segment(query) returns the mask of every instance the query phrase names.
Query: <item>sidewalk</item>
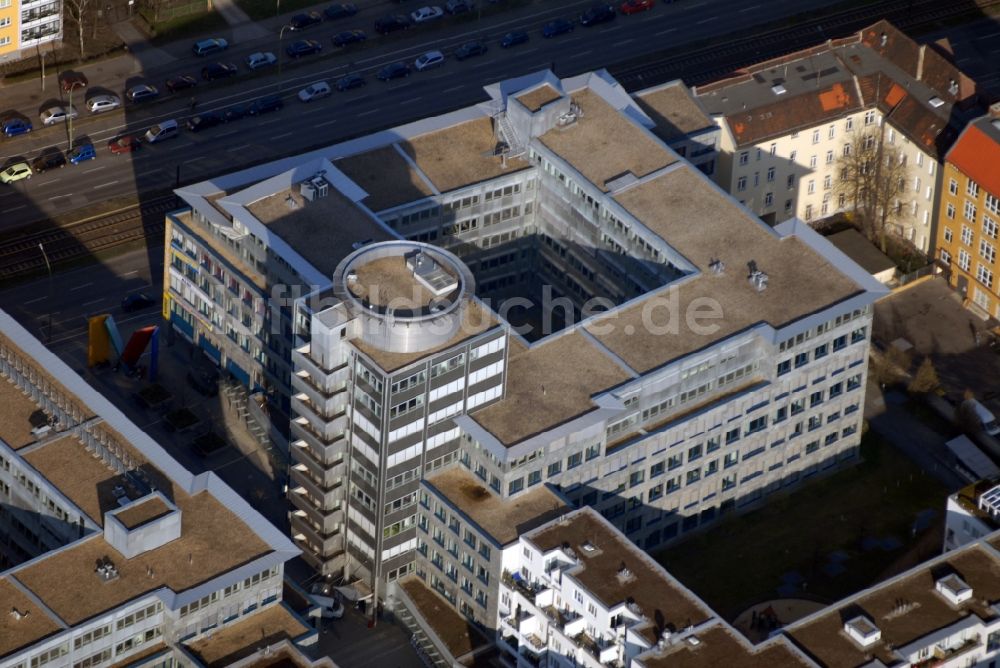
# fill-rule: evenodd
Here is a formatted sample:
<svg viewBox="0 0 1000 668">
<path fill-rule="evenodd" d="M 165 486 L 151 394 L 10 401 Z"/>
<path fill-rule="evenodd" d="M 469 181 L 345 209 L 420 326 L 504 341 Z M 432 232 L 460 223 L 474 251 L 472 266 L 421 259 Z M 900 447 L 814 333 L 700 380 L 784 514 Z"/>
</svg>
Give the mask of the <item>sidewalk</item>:
<svg viewBox="0 0 1000 668">
<path fill-rule="evenodd" d="M 232 0 L 213 0 L 213 7 L 226 21 L 233 30 L 233 41 L 242 42 L 272 36 L 271 32 L 257 23 L 251 21 L 250 17 Z"/>
<path fill-rule="evenodd" d="M 162 49 L 152 46 L 145 35 L 129 20 L 119 22 L 113 25 L 112 29 L 126 45 L 133 64 L 130 74 L 141 72 L 151 67 L 157 67 L 167 65 L 174 62 L 178 59 Z M 129 56 L 124 56 L 120 58 L 128 60 Z M 113 59 L 110 63 L 117 59 Z"/>
</svg>

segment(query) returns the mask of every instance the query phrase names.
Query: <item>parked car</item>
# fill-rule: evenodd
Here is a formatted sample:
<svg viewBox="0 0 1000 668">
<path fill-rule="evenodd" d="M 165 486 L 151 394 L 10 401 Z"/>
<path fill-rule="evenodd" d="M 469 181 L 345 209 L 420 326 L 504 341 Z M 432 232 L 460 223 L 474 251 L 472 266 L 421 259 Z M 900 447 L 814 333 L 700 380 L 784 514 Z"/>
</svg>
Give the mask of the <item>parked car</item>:
<svg viewBox="0 0 1000 668">
<path fill-rule="evenodd" d="M 158 97 L 159 93 L 158 89 L 154 86 L 147 84 L 140 84 L 129 88 L 126 92 L 126 98 L 132 103 L 137 104 Z"/>
<path fill-rule="evenodd" d="M 501 48 L 509 48 L 513 46 L 525 43 L 529 41 L 529 37 L 528 33 L 521 31 L 513 31 L 507 33 L 501 38 L 500 43 Z"/>
<path fill-rule="evenodd" d="M 86 88 L 88 84 L 88 79 L 83 73 L 68 71 L 60 74 L 59 79 L 61 88 L 65 93 L 76 88 Z"/>
<path fill-rule="evenodd" d="M 624 15 L 629 15 L 650 10 L 654 5 L 654 0 L 626 0 L 619 6 L 619 11 Z"/>
<path fill-rule="evenodd" d="M 347 18 L 352 16 L 357 13 L 357 6 L 352 3 L 336 3 L 324 9 L 324 14 L 328 20 L 333 20 Z"/>
<path fill-rule="evenodd" d="M 580 20 L 581 25 L 588 27 L 612 21 L 616 15 L 613 5 L 605 3 L 601 3 L 593 6 L 582 14 Z"/>
<path fill-rule="evenodd" d="M 237 67 L 233 64 L 217 62 L 204 67 L 201 72 L 202 78 L 207 81 L 212 81 L 227 78 L 234 76 L 238 73 Z"/>
<path fill-rule="evenodd" d="M 444 12 L 440 6 L 425 6 L 411 12 L 410 18 L 413 23 L 424 23 L 436 20 L 441 18 L 444 16 Z"/>
<path fill-rule="evenodd" d="M 4 119 L 0 126 L 4 135 L 8 138 L 29 133 L 33 129 L 30 120 L 14 117 Z"/>
<path fill-rule="evenodd" d="M 404 14 L 391 14 L 378 19 L 375 23 L 375 30 L 380 34 L 387 34 L 398 31 L 407 29 L 411 26 L 410 21 Z"/>
<path fill-rule="evenodd" d="M 86 101 L 86 106 L 89 112 L 93 114 L 103 113 L 109 111 L 115 110 L 121 106 L 121 100 L 117 95 L 109 94 L 98 94 Z"/>
<path fill-rule="evenodd" d="M 246 59 L 246 65 L 251 72 L 261 68 L 272 66 L 278 61 L 274 53 L 270 52 L 257 52 L 249 55 Z"/>
<path fill-rule="evenodd" d="M 423 71 L 437 67 L 443 64 L 445 60 L 445 56 L 441 51 L 433 50 L 420 55 L 414 62 L 414 68 L 418 71 Z"/>
<path fill-rule="evenodd" d="M 247 112 L 250 116 L 254 116 L 279 110 L 283 108 L 283 101 L 280 95 L 272 95 L 260 98 L 252 102 L 247 108 Z"/>
<path fill-rule="evenodd" d="M 361 30 L 351 30 L 338 33 L 332 38 L 333 45 L 336 47 L 344 47 L 354 43 L 359 43 L 365 41 L 367 37 L 365 32 Z"/>
<path fill-rule="evenodd" d="M 565 19 L 556 19 L 545 24 L 543 27 L 542 33 L 544 38 L 550 38 L 567 33 L 572 32 L 574 28 L 573 24 L 569 21 Z"/>
<path fill-rule="evenodd" d="M 156 301 L 144 293 L 139 292 L 128 295 L 121 300 L 121 308 L 123 312 L 129 313 L 145 309 L 157 305 Z"/>
<path fill-rule="evenodd" d="M 7 184 L 15 182 L 24 179 L 30 179 L 32 175 L 32 168 L 25 162 L 18 162 L 4 169 L 0 174 L 0 182 Z"/>
<path fill-rule="evenodd" d="M 322 51 L 322 46 L 317 40 L 299 40 L 289 45 L 286 49 L 286 53 L 293 58 L 297 58 L 318 53 Z"/>
<path fill-rule="evenodd" d="M 290 19 L 288 26 L 292 31 L 300 31 L 322 22 L 323 18 L 322 14 L 316 11 L 297 14 Z"/>
<path fill-rule="evenodd" d="M 50 126 L 58 123 L 65 122 L 69 119 L 74 119 L 78 118 L 78 111 L 73 107 L 68 105 L 64 107 L 56 105 L 48 108 L 39 115 L 44 126 Z"/>
<path fill-rule="evenodd" d="M 97 155 L 94 146 L 89 143 L 82 144 L 71 150 L 68 156 L 68 160 L 71 164 L 76 165 L 91 160 L 96 159 Z"/>
<path fill-rule="evenodd" d="M 226 109 L 222 112 L 223 122 L 227 123 L 231 121 L 239 120 L 247 115 L 247 111 L 246 107 L 239 105 L 234 106 Z"/>
<path fill-rule="evenodd" d="M 361 87 L 366 85 L 366 81 L 363 76 L 357 73 L 350 73 L 337 80 L 335 85 L 336 90 L 342 92 L 351 89 Z"/>
<path fill-rule="evenodd" d="M 375 76 L 381 81 L 387 81 L 392 79 L 409 77 L 411 69 L 407 63 L 401 62 L 396 62 L 385 65 Z"/>
<path fill-rule="evenodd" d="M 57 168 L 63 168 L 66 164 L 66 159 L 62 152 L 57 149 L 53 149 L 48 152 L 44 153 L 31 162 L 31 166 L 34 171 L 40 173 Z"/>
<path fill-rule="evenodd" d="M 445 7 L 447 13 L 454 15 L 466 13 L 472 10 L 473 6 L 473 2 L 470 0 L 448 0 Z"/>
<path fill-rule="evenodd" d="M 112 138 L 108 143 L 108 148 L 112 154 L 120 154 L 131 153 L 141 148 L 141 140 L 139 136 L 130 134 Z"/>
<path fill-rule="evenodd" d="M 213 111 L 209 111 L 190 118 L 186 121 L 186 126 L 189 131 L 195 132 L 214 127 L 223 123 L 223 118 L 221 114 Z"/>
<path fill-rule="evenodd" d="M 325 81 L 319 81 L 311 84 L 298 92 L 298 99 L 303 102 L 309 102 L 324 98 L 330 95 L 332 90 L 329 84 Z"/>
<path fill-rule="evenodd" d="M 471 57 L 479 56 L 484 54 L 487 52 L 487 48 L 482 42 L 478 41 L 471 41 L 461 45 L 456 49 L 454 54 L 457 60 L 461 61 Z"/>
<path fill-rule="evenodd" d="M 228 48 L 228 41 L 222 38 L 209 38 L 195 43 L 192 48 L 195 55 L 200 56 L 206 56 L 221 52 Z"/>
<path fill-rule="evenodd" d="M 195 77 L 188 75 L 180 75 L 171 78 L 166 81 L 165 85 L 168 91 L 172 93 L 183 90 L 195 87 L 197 84 L 197 80 Z"/>
</svg>

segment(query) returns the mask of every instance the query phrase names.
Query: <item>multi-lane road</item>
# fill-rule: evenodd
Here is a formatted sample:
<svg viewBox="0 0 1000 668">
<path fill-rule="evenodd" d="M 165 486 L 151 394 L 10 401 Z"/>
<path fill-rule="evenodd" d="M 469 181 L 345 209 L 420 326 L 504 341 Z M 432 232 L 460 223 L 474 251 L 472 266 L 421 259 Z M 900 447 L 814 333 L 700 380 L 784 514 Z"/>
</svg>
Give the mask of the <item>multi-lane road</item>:
<svg viewBox="0 0 1000 668">
<path fill-rule="evenodd" d="M 536 4 L 483 19 L 392 36 L 371 49 L 331 54 L 330 36 L 339 30 L 357 27 L 368 29 L 377 11 L 368 11 L 351 20 L 326 23 L 284 39 L 284 43 L 301 36 L 323 41 L 324 55 L 306 57 L 292 66 L 287 57 L 280 78 L 276 69 L 251 76 L 245 70 L 233 81 L 201 84 L 196 88 L 197 112 L 222 109 L 280 90 L 286 99 L 285 110 L 256 118 L 248 118 L 195 134 L 184 131 L 178 139 L 148 147 L 131 156 L 112 156 L 106 147 L 108 139 L 127 131 L 139 131 L 165 118 L 184 119 L 192 114 L 188 92 L 104 115 L 83 118 L 74 125 L 74 138 L 88 138 L 98 149 L 99 159 L 41 174 L 0 189 L 0 209 L 5 212 L 0 225 L 10 228 L 113 197 L 167 190 L 179 179 L 188 182 L 252 163 L 275 158 L 485 99 L 483 84 L 551 66 L 561 75 L 605 67 L 609 62 L 742 31 L 828 6 L 824 0 L 778 0 L 763 4 L 747 4 L 734 11 L 728 0 L 700 0 L 658 4 L 652 11 L 634 16 L 619 16 L 614 22 L 589 29 L 578 26 L 573 33 L 543 40 L 540 27 L 551 18 L 576 16 L 591 0 Z M 466 40 L 481 39 L 490 47 L 487 54 L 461 62 L 450 58 L 442 67 L 388 83 L 377 82 L 373 75 L 385 64 L 399 60 L 410 61 L 431 48 L 450 53 Z M 41 129 L 0 143 L 0 163 L 34 157 L 53 146 L 65 149 L 69 143 L 65 126 Z M 320 78 L 331 82 L 348 71 L 363 73 L 369 81 L 368 86 L 308 104 L 293 99 L 299 89 Z M 156 61 L 150 80 L 159 86 L 169 74 L 196 73 L 207 60 L 178 56 L 175 62 Z M 219 60 L 240 61 L 250 52 L 263 49 L 279 51 L 276 34 L 235 43 Z M 126 86 L 145 80 L 143 72 L 124 81 L 92 79 L 88 94 L 104 88 L 120 94 Z M 510 49 L 499 49 L 499 37 L 511 30 L 528 31 L 530 42 Z M 16 108 L 18 112 L 37 120 L 37 108 Z"/>
</svg>

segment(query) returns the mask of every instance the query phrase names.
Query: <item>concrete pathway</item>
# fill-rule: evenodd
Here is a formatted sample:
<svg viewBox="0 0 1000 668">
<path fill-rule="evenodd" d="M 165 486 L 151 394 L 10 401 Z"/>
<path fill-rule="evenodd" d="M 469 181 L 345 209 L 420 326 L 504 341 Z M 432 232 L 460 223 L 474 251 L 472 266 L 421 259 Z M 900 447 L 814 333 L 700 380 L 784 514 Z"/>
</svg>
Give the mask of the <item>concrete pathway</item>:
<svg viewBox="0 0 1000 668">
<path fill-rule="evenodd" d="M 139 72 L 153 67 L 167 65 L 176 61 L 176 57 L 164 50 L 153 46 L 142 32 L 130 21 L 122 21 L 113 25 L 113 29 L 126 45 L 132 57 L 132 73 Z"/>
</svg>

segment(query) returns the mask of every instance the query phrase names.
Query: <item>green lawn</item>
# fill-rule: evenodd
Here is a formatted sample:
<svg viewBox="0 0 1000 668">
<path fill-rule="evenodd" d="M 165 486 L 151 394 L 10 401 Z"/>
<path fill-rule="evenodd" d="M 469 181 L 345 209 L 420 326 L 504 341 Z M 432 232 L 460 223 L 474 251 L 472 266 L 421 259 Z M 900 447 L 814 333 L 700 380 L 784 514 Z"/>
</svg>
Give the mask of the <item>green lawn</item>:
<svg viewBox="0 0 1000 668">
<path fill-rule="evenodd" d="M 277 16 L 277 0 L 236 0 L 236 4 L 241 8 L 254 20 L 273 18 Z M 280 10 L 282 14 L 311 7 L 317 4 L 316 0 L 280 0 Z"/>
<path fill-rule="evenodd" d="M 828 602 L 837 600 L 939 552 L 947 490 L 889 444 L 871 432 L 863 438 L 861 464 L 806 485 L 788 496 L 776 498 L 766 506 L 746 514 L 730 516 L 708 531 L 697 535 L 678 546 L 655 555 L 665 567 L 727 619 L 732 620 L 739 612 L 758 602 L 776 598 L 781 575 L 796 570 L 805 580 L 805 590 L 796 596 Z M 895 536 L 904 547 L 887 552 L 878 549 L 865 552 L 860 544 L 866 536 Z M 841 549 L 849 555 L 845 572 L 831 578 L 822 569 L 828 562 L 828 554 Z M 936 521 L 916 538 L 910 536 L 917 513 L 930 508 L 937 512 Z"/>
<path fill-rule="evenodd" d="M 227 24 L 224 18 L 213 10 L 184 15 L 174 18 L 162 20 L 155 24 L 155 34 L 150 41 L 155 45 L 162 45 L 176 40 L 198 36 L 227 28 Z"/>
</svg>

